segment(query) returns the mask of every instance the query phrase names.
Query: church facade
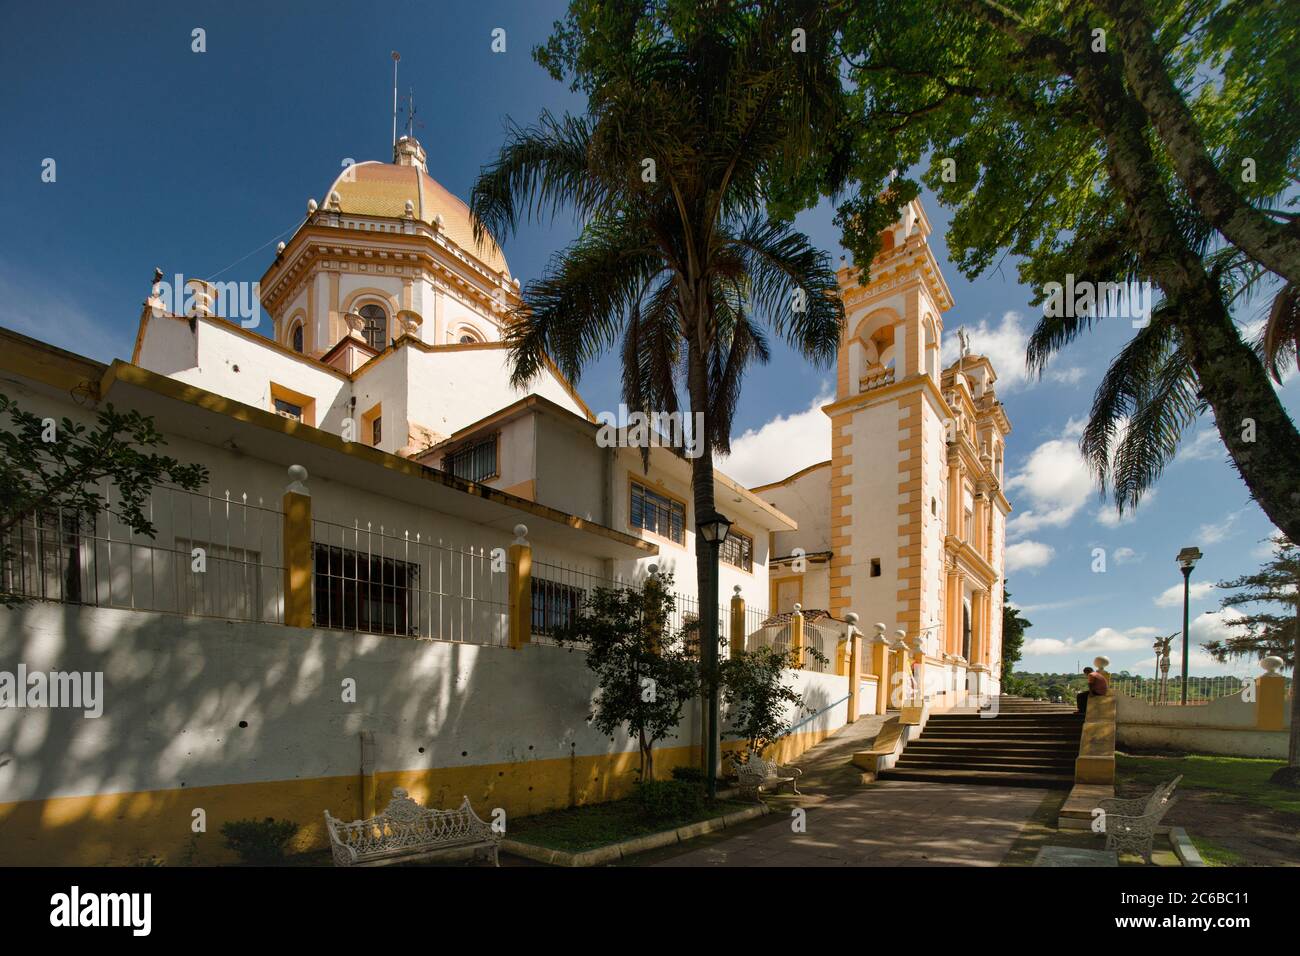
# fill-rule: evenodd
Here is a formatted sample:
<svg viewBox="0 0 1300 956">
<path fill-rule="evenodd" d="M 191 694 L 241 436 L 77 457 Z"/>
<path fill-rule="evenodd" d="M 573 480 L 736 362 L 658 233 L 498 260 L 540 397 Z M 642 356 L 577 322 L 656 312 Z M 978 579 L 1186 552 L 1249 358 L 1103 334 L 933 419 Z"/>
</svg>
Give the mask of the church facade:
<svg viewBox="0 0 1300 956">
<path fill-rule="evenodd" d="M 677 586 L 694 598 L 694 524 L 688 464 L 667 449 L 655 449 L 648 473 L 635 450 L 597 448 L 593 412 L 553 365 L 524 391 L 510 385 L 503 338 L 507 312 L 520 303 L 521 284 L 492 237 L 476 243 L 468 206 L 430 177 L 421 144 L 402 136 L 391 163 L 365 162 L 345 168 L 321 198 L 308 201 L 306 218 L 261 277 L 262 303 L 273 323 L 269 340 L 216 318 L 218 291 L 196 284 L 198 320 L 144 309 L 133 362 L 226 396 L 639 536 L 659 545 L 659 556 L 610 563 L 609 573 L 635 579 L 652 562 L 675 571 Z M 999 688 L 1005 528 L 1010 505 L 1002 490 L 1008 418 L 996 394 L 993 364 L 963 343 L 955 363 L 941 365 L 943 315 L 955 304 L 928 243 L 932 225 L 916 200 L 887 234 L 866 286 L 847 265 L 839 275 L 847 320 L 838 356 L 836 398 L 824 408 L 833 429 L 827 459 L 750 490 L 717 471 L 716 499 L 736 524 L 724 554 L 721 595 L 742 594 L 750 606 L 785 615 L 797 606 L 841 620 L 855 612 L 871 646 L 862 670 L 877 677 L 866 710 L 896 706 L 902 681 L 938 707 L 956 706 L 969 694 L 996 694 Z"/>
</svg>

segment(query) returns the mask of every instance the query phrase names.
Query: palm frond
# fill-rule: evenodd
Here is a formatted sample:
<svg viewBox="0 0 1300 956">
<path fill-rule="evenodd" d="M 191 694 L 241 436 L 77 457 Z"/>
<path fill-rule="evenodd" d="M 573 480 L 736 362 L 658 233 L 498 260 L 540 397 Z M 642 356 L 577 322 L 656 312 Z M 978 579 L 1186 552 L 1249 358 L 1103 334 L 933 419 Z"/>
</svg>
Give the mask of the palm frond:
<svg viewBox="0 0 1300 956">
<path fill-rule="evenodd" d="M 567 378 L 577 383 L 586 364 L 616 342 L 634 306 L 655 275 L 662 271 L 662 261 L 637 224 L 620 217 L 589 223 L 578 238 L 553 259 L 547 275 L 526 285 L 520 306 L 511 312 L 505 339 L 510 350 L 513 385 L 524 387 L 541 372 L 548 354 Z"/>
</svg>

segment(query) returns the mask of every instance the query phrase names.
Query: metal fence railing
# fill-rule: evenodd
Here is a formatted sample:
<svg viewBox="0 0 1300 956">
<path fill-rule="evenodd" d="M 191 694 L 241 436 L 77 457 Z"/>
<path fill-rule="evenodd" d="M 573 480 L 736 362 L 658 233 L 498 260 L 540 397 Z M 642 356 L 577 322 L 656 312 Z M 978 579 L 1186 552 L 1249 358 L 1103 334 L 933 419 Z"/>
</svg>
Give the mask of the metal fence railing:
<svg viewBox="0 0 1300 956">
<path fill-rule="evenodd" d="M 312 546 L 313 564 L 312 595 L 313 624 L 318 627 L 499 646 L 508 645 L 508 566 L 488 548 L 453 548 L 438 544 L 427 535 L 355 523 L 351 527 L 313 518 Z"/>
<path fill-rule="evenodd" d="M 1154 678 L 1130 676 L 1112 676 L 1110 684 L 1115 692 L 1150 704 L 1178 706 L 1182 703 L 1182 676 L 1175 675 L 1164 678 Z M 1223 675 L 1211 677 L 1189 677 L 1187 683 L 1187 705 L 1203 705 L 1219 699 L 1239 695 L 1253 678 L 1248 675 Z M 1292 682 L 1289 678 L 1287 684 L 1289 688 Z"/>
<path fill-rule="evenodd" d="M 0 586 L 7 593 L 31 599 L 101 607 L 154 611 L 241 621 L 282 623 L 284 608 L 284 570 L 281 539 L 282 513 L 242 494 L 193 492 L 169 486 L 155 486 L 141 511 L 153 527 L 154 535 L 136 533 L 121 519 L 120 496 L 108 485 L 98 488 L 99 504 L 88 511 L 54 507 L 29 514 L 4 535 Z"/>
</svg>

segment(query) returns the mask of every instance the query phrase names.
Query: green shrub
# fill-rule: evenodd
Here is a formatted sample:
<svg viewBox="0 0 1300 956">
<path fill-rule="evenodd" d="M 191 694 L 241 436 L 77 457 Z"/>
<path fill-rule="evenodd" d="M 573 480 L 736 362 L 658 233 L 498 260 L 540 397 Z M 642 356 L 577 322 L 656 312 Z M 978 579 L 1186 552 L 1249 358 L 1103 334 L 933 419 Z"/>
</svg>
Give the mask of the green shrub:
<svg viewBox="0 0 1300 956">
<path fill-rule="evenodd" d="M 686 765 L 673 768 L 672 773 L 673 779 L 677 781 L 692 783 L 703 785 L 705 781 L 703 770 L 698 767 Z"/>
<path fill-rule="evenodd" d="M 256 865 L 272 865 L 282 862 L 285 857 L 285 848 L 299 830 L 299 825 L 292 821 L 279 821 L 269 817 L 261 821 L 249 819 L 228 822 L 222 825 L 221 831 L 226 847 L 237 854 L 243 862 Z"/>
<path fill-rule="evenodd" d="M 644 817 L 658 821 L 666 821 L 684 819 L 699 815 L 704 809 L 706 796 L 704 787 L 698 782 L 678 780 L 665 781 L 647 781 L 637 785 L 634 797 Z"/>
</svg>

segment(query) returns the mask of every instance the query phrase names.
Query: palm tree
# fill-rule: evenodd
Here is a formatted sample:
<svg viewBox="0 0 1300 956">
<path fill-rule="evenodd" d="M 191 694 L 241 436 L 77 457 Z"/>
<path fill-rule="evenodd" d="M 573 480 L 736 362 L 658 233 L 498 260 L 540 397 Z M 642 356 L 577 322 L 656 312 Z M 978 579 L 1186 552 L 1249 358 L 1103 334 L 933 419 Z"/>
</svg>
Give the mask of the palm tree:
<svg viewBox="0 0 1300 956">
<path fill-rule="evenodd" d="M 527 284 L 507 332 L 514 384 L 524 386 L 540 373 L 547 355 L 576 383 L 585 365 L 621 342 L 624 400 L 631 410 L 675 413 L 683 387 L 690 414 L 703 413 L 702 453 L 691 462 L 695 521 L 715 513 L 713 454 L 726 454 L 745 369 L 769 358 L 764 325 L 816 364 L 833 361 L 844 322 L 830 259 L 787 223 L 766 218 L 777 187 L 804 176 L 819 148 L 815 135 L 841 122 L 841 89 L 828 32 L 818 33 L 816 4 L 798 4 L 795 19 L 723 3 L 687 20 L 655 5 L 574 5 L 569 26 L 580 34 L 567 62 L 590 97 L 585 116 L 544 114 L 527 129 L 511 125 L 498 158 L 483 169 L 470 197 L 477 237 L 514 232 L 522 218 L 570 209 L 583 225 L 577 239 L 553 260 L 545 277 Z M 717 595 L 708 548 L 696 553 L 702 622 L 716 621 Z M 705 680 L 710 694 L 710 751 L 716 748 L 716 641 L 704 641 Z M 793 22 L 804 35 L 792 44 Z M 821 157 L 821 169 L 837 166 Z"/>
</svg>

